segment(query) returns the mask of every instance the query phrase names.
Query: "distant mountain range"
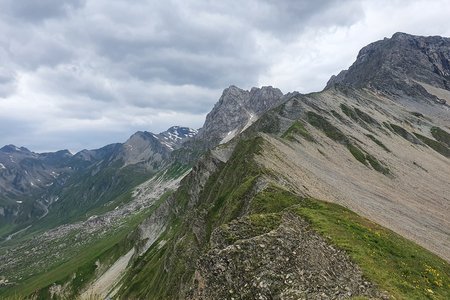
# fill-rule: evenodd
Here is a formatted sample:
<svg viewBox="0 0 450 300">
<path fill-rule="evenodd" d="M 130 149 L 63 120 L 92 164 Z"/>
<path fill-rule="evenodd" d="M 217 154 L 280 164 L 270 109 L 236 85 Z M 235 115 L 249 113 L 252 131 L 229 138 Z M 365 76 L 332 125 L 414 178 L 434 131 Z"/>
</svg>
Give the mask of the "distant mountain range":
<svg viewBox="0 0 450 300">
<path fill-rule="evenodd" d="M 118 173 L 123 168 L 129 166 L 152 174 L 161 168 L 174 149 L 179 148 L 183 141 L 193 137 L 197 134 L 197 130 L 178 126 L 174 126 L 158 134 L 146 132 L 138 132 L 134 134 L 123 144 L 117 143 L 93 150 L 83 150 L 73 155 L 67 150 L 48 153 L 35 153 L 23 147 L 19 148 L 13 145 L 7 145 L 0 149 L 0 224 L 11 223 L 18 225 L 22 223 L 27 223 L 48 213 L 48 208 L 56 201 L 65 201 L 61 197 L 61 190 L 69 188 L 68 184 L 73 184 L 70 179 L 88 173 L 94 174 L 99 172 L 99 168 L 104 169 L 113 166 Z"/>
</svg>

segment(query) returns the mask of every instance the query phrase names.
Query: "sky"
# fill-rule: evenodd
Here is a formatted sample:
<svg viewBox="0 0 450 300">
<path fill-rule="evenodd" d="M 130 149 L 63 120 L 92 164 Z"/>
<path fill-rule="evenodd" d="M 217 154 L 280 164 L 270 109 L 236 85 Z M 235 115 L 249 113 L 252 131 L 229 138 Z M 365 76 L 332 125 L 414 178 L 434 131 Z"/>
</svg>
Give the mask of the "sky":
<svg viewBox="0 0 450 300">
<path fill-rule="evenodd" d="M 123 142 L 136 131 L 143 130 L 158 133 L 175 124 L 197 128 L 201 127 L 207 114 L 220 97 L 224 88 L 233 85 L 246 89 L 256 86 L 270 85 L 281 89 L 284 93 L 295 91 L 304 93 L 322 90 L 330 76 L 351 65 L 361 48 L 370 43 L 400 31 L 417 35 L 433 35 L 450 36 L 450 0 L 407 0 L 369 0 L 365 1 L 341 0 L 248 0 L 207 1 L 191 0 L 141 1 L 125 0 L 0 0 L 0 145 L 12 144 L 40 152 L 68 149 L 73 152 L 83 149 L 95 149 L 114 142 Z"/>
</svg>

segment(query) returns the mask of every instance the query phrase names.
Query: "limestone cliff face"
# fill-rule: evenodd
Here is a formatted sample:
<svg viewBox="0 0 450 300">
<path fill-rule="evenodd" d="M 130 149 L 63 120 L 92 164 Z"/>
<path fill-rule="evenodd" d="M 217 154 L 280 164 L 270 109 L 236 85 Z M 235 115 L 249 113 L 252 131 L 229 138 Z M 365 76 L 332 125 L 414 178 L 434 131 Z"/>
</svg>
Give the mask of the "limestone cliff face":
<svg viewBox="0 0 450 300">
<path fill-rule="evenodd" d="M 221 97 L 212 110 L 206 117 L 205 122 L 196 139 L 201 139 L 207 141 L 207 146 L 210 147 L 227 141 L 238 134 L 254 122 L 264 113 L 280 104 L 283 100 L 283 94 L 279 89 L 271 87 L 253 88 L 249 91 L 241 89 L 235 86 L 231 86 L 224 90 Z"/>
<path fill-rule="evenodd" d="M 327 84 L 327 88 L 339 83 L 356 87 L 371 87 L 383 92 L 399 95 L 426 96 L 434 95 L 437 102 L 446 103 L 448 97 L 439 95 L 430 90 L 429 86 L 445 91 L 450 91 L 450 39 L 437 36 L 426 37 L 410 35 L 403 33 L 396 33 L 390 38 L 375 42 L 361 49 L 355 62 L 349 69 L 331 78 Z"/>
</svg>

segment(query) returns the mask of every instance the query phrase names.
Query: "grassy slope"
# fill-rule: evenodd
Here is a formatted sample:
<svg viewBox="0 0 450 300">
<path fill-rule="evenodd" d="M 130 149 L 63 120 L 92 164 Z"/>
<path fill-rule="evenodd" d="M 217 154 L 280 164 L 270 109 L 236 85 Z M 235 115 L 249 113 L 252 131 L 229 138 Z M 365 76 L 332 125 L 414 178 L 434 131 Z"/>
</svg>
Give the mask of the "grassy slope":
<svg viewBox="0 0 450 300">
<path fill-rule="evenodd" d="M 301 217 L 307 220 L 316 231 L 327 238 L 330 242 L 346 251 L 356 263 L 360 266 L 367 278 L 379 284 L 380 288 L 386 291 L 396 299 L 450 299 L 450 265 L 440 258 L 414 243 L 389 230 L 366 219 L 339 205 L 310 198 L 303 199 L 296 196 L 279 187 L 271 186 L 263 192 L 257 195 L 252 202 L 251 213 L 258 213 L 257 217 L 262 218 L 272 216 L 267 224 L 268 227 L 272 226 L 273 214 L 286 209 L 294 211 Z"/>
<path fill-rule="evenodd" d="M 0 298 L 15 295 L 19 298 L 26 295 L 36 292 L 40 299 L 49 299 L 48 286 L 55 282 L 61 284 L 71 281 L 70 286 L 75 292 L 83 288 L 94 276 L 96 269 L 95 265 L 98 260 L 107 265 L 113 264 L 115 260 L 128 251 L 136 242 L 131 234 L 138 224 L 139 224 L 159 206 L 162 202 L 166 200 L 170 193 L 165 193 L 157 202 L 155 205 L 140 214 L 127 217 L 125 225 L 116 230 L 106 233 L 103 238 L 90 241 L 82 251 L 74 248 L 72 253 L 65 254 L 67 258 L 58 265 L 53 265 L 39 274 L 25 280 L 19 285 L 13 288 L 5 290 L 0 290 Z M 161 177 L 166 180 L 170 180 L 178 178 L 188 170 L 188 167 L 179 164 L 175 164 L 157 174 L 156 177 Z M 129 191 L 119 197 L 131 197 L 131 192 Z M 73 273 L 77 273 L 77 279 L 70 281 Z M 120 198 L 113 201 L 115 205 L 120 202 Z M 70 241 L 70 235 L 66 238 Z"/>
<path fill-rule="evenodd" d="M 208 250 L 209 234 L 213 229 L 241 216 L 244 209 L 255 226 L 255 234 L 275 228 L 280 219 L 278 214 L 283 210 L 288 209 L 296 212 L 299 216 L 308 220 L 316 231 L 329 238 L 330 242 L 347 251 L 354 261 L 358 263 L 366 276 L 397 299 L 450 299 L 449 271 L 449 264 L 440 258 L 410 241 L 340 206 L 312 199 L 302 199 L 279 187 L 273 185 L 253 197 L 248 199 L 256 179 L 263 175 L 271 177 L 270 173 L 256 165 L 252 159 L 255 154 L 259 154 L 264 142 L 260 137 L 249 141 L 241 141 L 229 161 L 210 177 L 200 198 L 197 212 L 203 212 L 203 218 L 198 214 L 193 214 L 185 220 L 174 218 L 172 228 L 159 239 L 167 241 L 162 247 L 157 241 L 141 260 L 136 262 L 125 283 L 122 295 L 124 299 L 133 298 L 174 299 L 180 295 L 180 290 L 190 284 L 196 260 L 203 252 Z M 199 239 L 192 233 L 193 218 L 206 228 L 205 239 Z M 180 203 L 186 203 L 187 191 L 182 189 L 175 195 Z M 189 185 L 189 180 L 184 188 Z"/>
<path fill-rule="evenodd" d="M 396 299 L 450 299 L 450 267 L 447 262 L 414 243 L 389 230 L 382 227 L 338 205 L 310 199 L 295 209 L 299 215 L 310 221 L 314 229 L 328 238 L 334 244 L 346 250 L 353 259 L 361 268 L 367 277 L 376 283 Z"/>
<path fill-rule="evenodd" d="M 127 240 L 127 237 L 149 212 L 140 215 L 134 216 L 129 218 L 124 227 L 117 231 L 106 235 L 101 239 L 93 241 L 80 251 L 78 250 L 71 255 L 67 260 L 56 266 L 52 266 L 50 270 L 44 270 L 41 273 L 26 280 L 16 287 L 2 291 L 0 291 L 0 297 L 4 297 L 13 295 L 26 296 L 36 292 L 40 299 L 48 299 L 47 289 L 46 287 L 55 282 L 61 284 L 67 282 L 71 277 L 73 273 L 77 273 L 77 279 L 71 285 L 75 292 L 91 279 L 95 271 L 95 262 L 98 260 L 105 262 L 113 263 L 114 259 L 120 256 L 132 247 L 131 240 Z"/>
<path fill-rule="evenodd" d="M 136 261 L 125 280 L 121 293 L 123 299 L 137 298 L 150 299 L 175 299 L 182 288 L 189 284 L 194 270 L 196 260 L 201 252 L 205 251 L 212 229 L 230 221 L 240 215 L 246 197 L 256 179 L 261 173 L 252 159 L 253 155 L 261 150 L 261 137 L 251 141 L 239 143 L 228 163 L 219 167 L 218 171 L 209 178 L 203 191 L 200 195 L 200 199 L 196 209 L 187 209 L 189 200 L 189 189 L 194 183 L 192 176 L 188 176 L 182 183 L 175 195 L 179 211 L 184 211 L 187 216 L 172 216 L 172 225 L 148 251 L 140 260 Z M 192 219 L 203 222 L 204 236 L 200 241 L 192 232 Z M 157 243 L 163 240 L 167 242 L 162 246 Z"/>
</svg>

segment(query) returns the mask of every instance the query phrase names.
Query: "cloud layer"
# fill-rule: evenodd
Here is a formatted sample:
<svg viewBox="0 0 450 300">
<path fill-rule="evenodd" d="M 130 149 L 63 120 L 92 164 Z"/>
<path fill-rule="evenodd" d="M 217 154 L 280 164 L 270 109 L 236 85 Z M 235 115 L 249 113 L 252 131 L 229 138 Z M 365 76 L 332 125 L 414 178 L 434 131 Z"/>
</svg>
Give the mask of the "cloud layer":
<svg viewBox="0 0 450 300">
<path fill-rule="evenodd" d="M 0 145 L 12 143 L 38 151 L 45 151 L 66 148 L 75 151 L 85 148 L 95 148 L 113 142 L 123 141 L 136 130 L 161 131 L 172 125 L 201 126 L 205 115 L 217 100 L 224 88 L 232 84 L 246 88 L 263 85 L 277 86 L 285 92 L 295 90 L 306 92 L 321 90 L 330 76 L 349 66 L 355 58 L 359 49 L 369 43 L 399 31 L 423 35 L 449 35 L 448 18 L 450 7 L 446 1 L 293 1 L 284 0 L 276 1 L 142 1 L 120 0 L 113 1 L 57 0 L 25 1 L 0 0 Z"/>
</svg>

